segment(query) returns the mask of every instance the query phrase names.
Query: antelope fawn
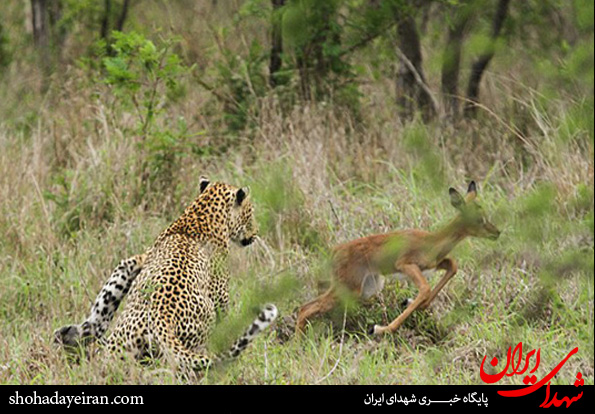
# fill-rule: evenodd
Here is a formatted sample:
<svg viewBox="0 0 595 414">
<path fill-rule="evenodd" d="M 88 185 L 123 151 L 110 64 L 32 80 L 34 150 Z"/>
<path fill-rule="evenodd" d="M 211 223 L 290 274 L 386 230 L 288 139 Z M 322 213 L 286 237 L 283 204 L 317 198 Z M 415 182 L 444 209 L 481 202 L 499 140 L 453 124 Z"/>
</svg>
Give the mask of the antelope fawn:
<svg viewBox="0 0 595 414">
<path fill-rule="evenodd" d="M 338 298 L 337 291 L 342 287 L 354 293 L 357 297 L 365 300 L 379 293 L 384 287 L 384 275 L 397 274 L 400 279 L 410 279 L 419 289 L 418 295 L 398 317 L 387 326 L 374 325 L 371 331 L 375 334 L 394 332 L 414 310 L 427 308 L 447 282 L 457 273 L 457 267 L 455 261 L 447 256 L 456 245 L 468 236 L 496 240 L 501 232 L 487 220 L 481 207 L 475 200 L 477 193 L 476 185 L 473 180 L 469 185 L 466 197 L 461 196 L 453 187 L 449 189 L 451 204 L 460 212 L 449 224 L 434 232 L 410 229 L 360 238 L 335 247 L 332 258 L 333 277 L 331 288 L 319 297 L 301 307 L 298 313 L 295 332 L 302 332 L 308 319 L 315 315 L 327 312 L 336 305 Z M 431 270 L 445 270 L 445 274 L 432 290 L 423 273 Z"/>
</svg>

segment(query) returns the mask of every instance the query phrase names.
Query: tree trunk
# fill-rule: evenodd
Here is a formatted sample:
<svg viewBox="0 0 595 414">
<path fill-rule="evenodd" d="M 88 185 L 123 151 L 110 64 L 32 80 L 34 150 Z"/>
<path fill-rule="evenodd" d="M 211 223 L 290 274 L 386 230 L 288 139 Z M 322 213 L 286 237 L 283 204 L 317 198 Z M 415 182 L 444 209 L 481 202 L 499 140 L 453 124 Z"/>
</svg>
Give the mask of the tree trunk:
<svg viewBox="0 0 595 414">
<path fill-rule="evenodd" d="M 276 87 L 278 83 L 277 73 L 281 68 L 282 64 L 281 55 L 283 50 L 282 35 L 281 17 L 279 14 L 279 10 L 284 4 L 286 0 L 272 0 L 272 23 L 271 46 L 269 69 L 269 83 L 272 88 Z"/>
<path fill-rule="evenodd" d="M 406 59 L 401 59 L 399 63 L 396 82 L 396 99 L 399 110 L 400 116 L 406 119 L 412 118 L 416 109 L 421 110 L 424 120 L 428 120 L 436 114 L 432 104 L 432 100 L 427 91 L 420 85 L 420 81 L 425 84 L 425 77 L 423 71 L 420 41 L 416 26 L 415 19 L 411 16 L 406 16 L 399 22 L 397 30 L 398 45 Z"/>
<path fill-rule="evenodd" d="M 109 29 L 110 24 L 111 6 L 111 0 L 104 0 L 104 13 L 102 19 L 100 33 L 100 37 L 103 39 L 107 40 L 110 32 L 110 27 Z"/>
<path fill-rule="evenodd" d="M 448 28 L 447 40 L 443 55 L 441 74 L 441 87 L 443 98 L 443 103 L 446 115 L 453 119 L 458 118 L 459 108 L 458 85 L 459 81 L 462 45 L 471 10 L 470 6 L 467 6 L 462 9 L 454 12 L 452 18 L 452 25 Z"/>
<path fill-rule="evenodd" d="M 112 15 L 112 0 L 104 0 L 104 14 L 102 20 L 100 34 L 101 38 L 108 40 L 110 36 L 111 29 L 110 28 L 110 22 Z M 124 0 L 121 10 L 115 25 L 114 29 L 121 32 L 125 23 L 127 17 L 130 4 L 130 0 Z"/>
<path fill-rule="evenodd" d="M 35 46 L 42 51 L 48 50 L 49 45 L 49 40 L 50 34 L 49 25 L 48 4 L 50 0 L 31 0 L 33 36 Z"/>
<path fill-rule="evenodd" d="M 64 33 L 59 33 L 56 28 L 61 16 L 61 4 L 59 0 L 31 0 L 32 22 L 34 44 L 39 53 L 39 58 L 40 62 L 39 66 L 42 70 L 45 78 L 42 84 L 42 91 L 48 87 L 47 78 L 52 73 L 54 64 L 53 56 L 60 48 L 64 39 Z"/>
<path fill-rule="evenodd" d="M 128 13 L 130 2 L 130 0 L 124 0 L 124 1 L 121 12 L 116 25 L 116 30 L 121 32 L 125 23 Z"/>
<path fill-rule="evenodd" d="M 476 112 L 476 104 L 478 102 L 480 83 L 484 72 L 494 55 L 495 51 L 495 44 L 500 33 L 508 12 L 508 7 L 511 0 L 500 0 L 498 4 L 496 13 L 492 22 L 491 42 L 488 48 L 472 65 L 467 91 L 467 96 L 468 102 L 466 103 L 464 112 L 466 117 L 473 117 Z"/>
</svg>

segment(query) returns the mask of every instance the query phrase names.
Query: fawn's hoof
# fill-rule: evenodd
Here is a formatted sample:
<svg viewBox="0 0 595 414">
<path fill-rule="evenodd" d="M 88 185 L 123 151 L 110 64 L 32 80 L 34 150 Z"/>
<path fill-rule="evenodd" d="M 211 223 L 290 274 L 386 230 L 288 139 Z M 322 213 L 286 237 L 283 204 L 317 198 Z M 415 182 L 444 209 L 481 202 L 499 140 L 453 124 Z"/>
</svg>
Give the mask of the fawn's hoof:
<svg viewBox="0 0 595 414">
<path fill-rule="evenodd" d="M 379 325 L 374 324 L 370 326 L 367 331 L 368 335 L 377 335 L 380 333 L 378 327 L 379 329 Z"/>
<path fill-rule="evenodd" d="M 408 298 L 404 300 L 403 300 L 401 304 L 401 307 L 405 308 L 409 306 L 414 300 L 412 298 Z"/>
</svg>

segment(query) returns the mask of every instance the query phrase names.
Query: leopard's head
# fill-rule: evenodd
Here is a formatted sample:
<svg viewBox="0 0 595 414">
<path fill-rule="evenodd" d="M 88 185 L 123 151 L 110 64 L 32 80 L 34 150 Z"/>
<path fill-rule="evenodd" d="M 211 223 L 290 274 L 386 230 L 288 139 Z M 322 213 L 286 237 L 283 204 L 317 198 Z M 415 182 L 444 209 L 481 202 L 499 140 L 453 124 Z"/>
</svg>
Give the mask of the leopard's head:
<svg viewBox="0 0 595 414">
<path fill-rule="evenodd" d="M 206 178 L 201 177 L 200 184 L 201 193 L 208 192 L 214 192 L 212 199 L 216 202 L 225 200 L 231 204 L 228 223 L 229 239 L 241 246 L 247 246 L 253 243 L 258 233 L 258 226 L 254 214 L 254 208 L 250 196 L 250 191 L 249 187 L 245 187 L 239 188 L 228 184 L 220 183 L 216 183 L 210 184 Z"/>
<path fill-rule="evenodd" d="M 237 190 L 235 194 L 234 206 L 232 208 L 230 227 L 230 239 L 240 245 L 245 247 L 253 243 L 258 233 L 258 226 L 254 216 L 254 210 L 252 202 L 249 196 L 250 192 L 249 187 L 244 187 Z"/>
</svg>

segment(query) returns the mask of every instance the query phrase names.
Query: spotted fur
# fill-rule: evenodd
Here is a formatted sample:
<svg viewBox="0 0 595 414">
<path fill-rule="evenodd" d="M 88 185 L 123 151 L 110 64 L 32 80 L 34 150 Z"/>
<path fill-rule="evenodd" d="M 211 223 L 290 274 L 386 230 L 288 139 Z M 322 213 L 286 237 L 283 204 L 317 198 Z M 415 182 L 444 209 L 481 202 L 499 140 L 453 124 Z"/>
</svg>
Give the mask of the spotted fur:
<svg viewBox="0 0 595 414">
<path fill-rule="evenodd" d="M 121 262 L 99 294 L 87 320 L 81 324 L 60 328 L 55 334 L 57 342 L 68 345 L 85 342 L 86 338 L 97 339 L 103 336 L 122 298 L 130 291 L 128 299 L 110 334 L 102 343 L 112 352 L 126 352 L 139 359 L 149 355 L 162 355 L 184 369 L 201 370 L 220 360 L 238 356 L 254 338 L 278 316 L 274 305 L 266 305 L 244 335 L 238 339 L 227 353 L 214 356 L 205 351 L 205 345 L 219 312 L 225 312 L 229 302 L 229 274 L 227 261 L 230 241 L 244 247 L 254 242 L 257 230 L 248 188 L 239 188 L 223 183 L 210 183 L 205 179 L 200 180 L 201 193 L 179 218 L 159 235 L 155 243 L 146 253 Z"/>
</svg>

